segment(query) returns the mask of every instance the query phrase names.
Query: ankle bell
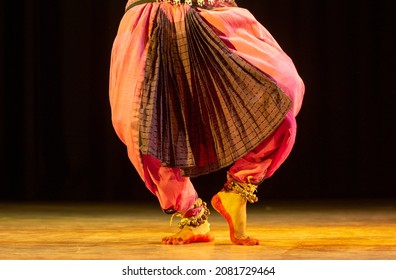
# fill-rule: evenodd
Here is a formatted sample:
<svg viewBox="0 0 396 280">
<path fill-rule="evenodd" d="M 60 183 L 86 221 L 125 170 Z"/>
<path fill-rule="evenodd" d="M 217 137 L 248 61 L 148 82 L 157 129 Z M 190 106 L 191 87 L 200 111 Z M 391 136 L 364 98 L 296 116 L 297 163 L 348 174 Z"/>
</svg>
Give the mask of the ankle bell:
<svg viewBox="0 0 396 280">
<path fill-rule="evenodd" d="M 194 227 L 194 228 L 198 227 L 208 221 L 208 218 L 210 214 L 210 212 L 207 206 L 207 203 L 202 201 L 202 199 L 198 198 L 194 205 L 186 211 L 184 212 L 179 212 L 173 213 L 173 214 L 170 221 L 170 225 L 172 225 L 172 223 L 174 216 L 176 216 L 181 217 L 181 221 L 178 224 L 178 228 L 182 229 L 186 226 Z"/>
<path fill-rule="evenodd" d="M 224 186 L 225 191 L 233 191 L 238 194 L 251 203 L 254 203 L 258 201 L 258 197 L 256 196 L 255 192 L 257 192 L 257 185 L 251 183 L 252 176 L 248 176 L 247 179 L 248 182 L 246 183 L 239 182 L 234 179 L 228 174 L 227 177 L 228 180 Z"/>
</svg>

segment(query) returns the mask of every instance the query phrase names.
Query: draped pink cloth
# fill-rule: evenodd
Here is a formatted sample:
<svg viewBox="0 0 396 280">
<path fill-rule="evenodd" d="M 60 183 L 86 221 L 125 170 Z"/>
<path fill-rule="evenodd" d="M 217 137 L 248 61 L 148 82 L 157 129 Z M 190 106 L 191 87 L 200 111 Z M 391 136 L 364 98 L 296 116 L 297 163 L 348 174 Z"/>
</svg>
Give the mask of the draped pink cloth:
<svg viewBox="0 0 396 280">
<path fill-rule="evenodd" d="M 197 194 L 189 178 L 182 176 L 180 169 L 162 166 L 159 160 L 149 155 L 142 155 L 139 149 L 139 113 L 148 47 L 148 39 L 151 33 L 156 12 L 161 8 L 171 15 L 174 21 L 183 20 L 182 6 L 173 6 L 167 3 L 152 2 L 136 6 L 129 10 L 122 19 L 113 45 L 110 74 L 110 100 L 113 125 L 117 134 L 126 146 L 130 160 L 150 191 L 157 196 L 163 209 L 172 208 L 179 211 L 187 210 L 197 198 Z M 230 46 L 231 50 L 251 64 L 270 76 L 292 101 L 292 107 L 279 127 L 259 145 L 243 157 L 237 160 L 230 169 L 230 175 L 235 179 L 244 182 L 248 176 L 253 176 L 256 184 L 271 176 L 287 158 L 294 144 L 296 133 L 296 124 L 295 117 L 301 108 L 304 92 L 304 85 L 291 59 L 284 52 L 272 36 L 253 16 L 248 10 L 237 7 L 230 7 L 226 6 L 210 9 L 211 10 L 196 8 L 199 14 L 225 43 Z M 130 0 L 127 5 L 134 2 Z M 221 186 L 211 186 L 217 188 Z"/>
</svg>

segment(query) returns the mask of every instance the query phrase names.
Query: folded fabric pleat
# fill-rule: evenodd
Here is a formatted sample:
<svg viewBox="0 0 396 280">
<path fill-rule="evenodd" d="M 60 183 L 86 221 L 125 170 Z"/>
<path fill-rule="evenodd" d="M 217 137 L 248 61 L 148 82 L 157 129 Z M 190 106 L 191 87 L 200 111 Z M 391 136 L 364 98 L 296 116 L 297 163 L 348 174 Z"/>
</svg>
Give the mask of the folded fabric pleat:
<svg viewBox="0 0 396 280">
<path fill-rule="evenodd" d="M 149 42 L 140 110 L 139 144 L 141 153 L 151 155 L 161 160 L 164 165 L 181 168 L 186 176 L 198 176 L 228 166 L 254 148 L 273 132 L 283 120 L 291 105 L 289 97 L 281 90 L 273 79 L 234 53 L 203 20 L 194 8 L 187 7 L 181 11 L 186 13 L 181 21 L 174 21 L 162 10 L 158 9 Z"/>
</svg>

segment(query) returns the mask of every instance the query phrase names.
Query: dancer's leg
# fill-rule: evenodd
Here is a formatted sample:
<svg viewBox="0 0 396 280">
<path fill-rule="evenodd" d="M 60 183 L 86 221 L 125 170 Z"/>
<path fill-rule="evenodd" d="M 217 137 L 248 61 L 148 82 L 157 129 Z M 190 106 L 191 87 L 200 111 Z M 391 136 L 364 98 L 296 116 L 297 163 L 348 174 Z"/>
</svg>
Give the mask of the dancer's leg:
<svg viewBox="0 0 396 280">
<path fill-rule="evenodd" d="M 189 178 L 181 175 L 180 169 L 167 167 L 162 166 L 160 161 L 152 156 L 144 155 L 142 157 L 144 169 L 144 180 L 146 185 L 153 194 L 156 195 L 162 208 L 167 213 L 177 215 L 183 219 L 179 224 L 180 231 L 173 235 L 164 237 L 162 241 L 165 244 L 186 244 L 194 242 L 208 242 L 214 239 L 210 231 L 208 220 L 209 212 L 205 204 L 200 200 Z"/>
<path fill-rule="evenodd" d="M 255 202 L 254 196 L 249 196 L 249 194 L 253 195 L 257 186 L 266 178 L 270 177 L 279 167 L 289 155 L 295 140 L 296 130 L 296 125 L 294 116 L 290 112 L 285 119 L 275 132 L 261 143 L 252 151 L 242 158 L 236 161 L 229 171 L 228 180 L 223 189 L 212 198 L 212 206 L 225 218 L 229 225 L 231 241 L 236 244 L 243 245 L 258 245 L 259 241 L 248 236 L 246 228 L 247 217 L 246 210 L 246 204 L 248 200 Z"/>
</svg>

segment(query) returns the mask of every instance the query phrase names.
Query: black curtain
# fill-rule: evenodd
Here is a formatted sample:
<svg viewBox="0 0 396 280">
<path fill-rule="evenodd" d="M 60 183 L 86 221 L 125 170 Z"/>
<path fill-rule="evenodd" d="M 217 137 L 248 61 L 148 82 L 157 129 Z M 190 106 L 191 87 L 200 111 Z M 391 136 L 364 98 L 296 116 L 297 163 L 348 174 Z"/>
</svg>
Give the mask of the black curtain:
<svg viewBox="0 0 396 280">
<path fill-rule="evenodd" d="M 145 187 L 127 158 L 126 150 L 112 128 L 108 98 L 108 74 L 111 48 L 125 5 L 124 1 L 23 0 L 19 1 L 2 1 L 0 5 L 0 159 L 0 200 L 138 200 L 155 199 Z M 270 1 L 246 1 L 238 1 L 239 6 L 248 8 L 273 35 L 293 60 L 306 85 L 306 93 L 302 111 L 297 118 L 298 132 L 295 148 L 287 161 L 259 190 L 263 198 L 305 199 L 332 198 L 396 198 L 396 190 L 392 172 L 395 166 L 395 152 L 393 134 L 395 89 L 393 85 L 395 69 L 395 32 L 393 28 L 395 5 L 393 0 L 367 1 L 294 1 L 290 0 Z M 203 196 L 212 194 L 224 184 L 226 170 L 193 180 L 198 190 Z"/>
</svg>

